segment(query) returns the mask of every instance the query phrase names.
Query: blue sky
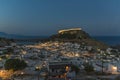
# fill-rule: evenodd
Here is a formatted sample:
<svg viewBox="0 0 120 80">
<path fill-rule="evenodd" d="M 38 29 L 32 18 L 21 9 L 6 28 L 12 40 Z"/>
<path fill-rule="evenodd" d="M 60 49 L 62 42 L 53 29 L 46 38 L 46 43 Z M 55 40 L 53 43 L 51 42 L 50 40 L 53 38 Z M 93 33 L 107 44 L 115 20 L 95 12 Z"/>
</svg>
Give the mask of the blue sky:
<svg viewBox="0 0 120 80">
<path fill-rule="evenodd" d="M 120 36 L 120 0 L 0 0 L 0 31 L 3 32 L 15 34 L 30 35 L 51 35 L 57 32 L 57 30 L 66 28 L 79 27 L 83 28 L 85 31 L 92 35 L 116 36 Z"/>
</svg>

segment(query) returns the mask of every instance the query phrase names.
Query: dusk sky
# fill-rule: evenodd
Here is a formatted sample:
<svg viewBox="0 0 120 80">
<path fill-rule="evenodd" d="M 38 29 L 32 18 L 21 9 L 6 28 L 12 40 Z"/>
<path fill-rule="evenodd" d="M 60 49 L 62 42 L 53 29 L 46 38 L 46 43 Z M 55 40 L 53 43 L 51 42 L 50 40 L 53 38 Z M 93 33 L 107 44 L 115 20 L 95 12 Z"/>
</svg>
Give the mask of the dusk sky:
<svg viewBox="0 0 120 80">
<path fill-rule="evenodd" d="M 56 33 L 58 29 L 63 29 L 76 27 L 80 27 L 84 29 L 87 32 L 92 35 L 116 36 L 120 36 L 120 0 L 0 0 L 0 32 L 4 32 L 12 34 L 31 35 L 37 35 L 35 36 L 46 35 L 51 35 Z"/>
</svg>

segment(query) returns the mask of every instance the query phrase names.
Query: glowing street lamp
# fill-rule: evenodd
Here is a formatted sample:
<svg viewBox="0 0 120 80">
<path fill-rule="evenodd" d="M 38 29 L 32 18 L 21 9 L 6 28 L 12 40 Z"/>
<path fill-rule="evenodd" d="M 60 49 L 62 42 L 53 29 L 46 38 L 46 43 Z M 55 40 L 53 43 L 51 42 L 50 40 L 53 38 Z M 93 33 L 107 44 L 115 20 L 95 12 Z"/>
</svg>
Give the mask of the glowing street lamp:
<svg viewBox="0 0 120 80">
<path fill-rule="evenodd" d="M 117 67 L 115 66 L 113 66 L 112 69 L 113 72 L 116 72 L 117 71 Z"/>
<path fill-rule="evenodd" d="M 79 57 L 79 54 L 75 54 L 76 57 Z"/>
</svg>

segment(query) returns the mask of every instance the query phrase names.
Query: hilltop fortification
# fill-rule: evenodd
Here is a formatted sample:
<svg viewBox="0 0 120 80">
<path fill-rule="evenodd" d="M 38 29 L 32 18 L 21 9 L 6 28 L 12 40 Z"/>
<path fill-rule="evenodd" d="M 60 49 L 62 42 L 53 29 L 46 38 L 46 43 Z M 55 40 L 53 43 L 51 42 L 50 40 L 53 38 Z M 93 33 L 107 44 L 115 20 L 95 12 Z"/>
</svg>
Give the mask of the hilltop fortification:
<svg viewBox="0 0 120 80">
<path fill-rule="evenodd" d="M 81 28 L 70 28 L 72 29 L 68 29 L 58 30 L 58 33 L 54 35 L 53 34 L 50 38 L 50 40 L 54 40 L 63 41 L 76 42 L 81 44 L 90 45 L 88 46 L 93 46 L 101 48 L 107 48 L 108 46 L 102 42 L 98 41 L 94 39 L 87 33 Z"/>
</svg>

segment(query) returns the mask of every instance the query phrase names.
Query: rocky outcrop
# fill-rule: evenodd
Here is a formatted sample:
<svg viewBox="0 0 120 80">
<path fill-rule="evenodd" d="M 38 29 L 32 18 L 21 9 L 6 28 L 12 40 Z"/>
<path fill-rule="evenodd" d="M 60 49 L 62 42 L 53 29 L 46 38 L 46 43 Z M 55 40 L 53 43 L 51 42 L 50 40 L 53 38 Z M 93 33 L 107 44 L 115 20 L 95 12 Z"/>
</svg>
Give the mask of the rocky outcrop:
<svg viewBox="0 0 120 80">
<path fill-rule="evenodd" d="M 63 30 L 63 32 L 59 32 L 56 34 L 51 36 L 50 39 L 50 40 L 54 40 L 63 41 L 75 42 L 86 45 L 93 46 L 103 49 L 105 49 L 109 47 L 109 46 L 105 44 L 102 42 L 98 41 L 94 39 L 87 33 L 80 28 L 81 29 L 71 29 Z"/>
</svg>

